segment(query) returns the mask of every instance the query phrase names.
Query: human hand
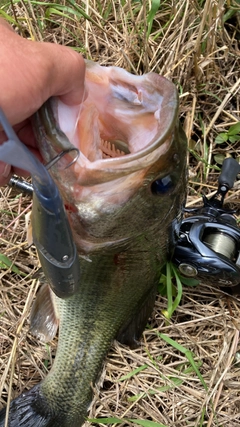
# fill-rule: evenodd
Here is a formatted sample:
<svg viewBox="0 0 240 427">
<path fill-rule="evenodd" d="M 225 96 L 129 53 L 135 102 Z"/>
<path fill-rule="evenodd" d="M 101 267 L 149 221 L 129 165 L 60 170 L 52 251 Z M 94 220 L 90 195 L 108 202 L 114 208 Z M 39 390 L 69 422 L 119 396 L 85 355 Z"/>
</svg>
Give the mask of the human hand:
<svg viewBox="0 0 240 427">
<path fill-rule="evenodd" d="M 40 153 L 37 149 L 36 143 L 31 123 L 31 117 L 41 106 L 46 100 L 52 96 L 59 96 L 62 101 L 69 105 L 80 104 L 83 98 L 84 94 L 85 63 L 82 57 L 71 49 L 57 44 L 30 41 L 19 36 L 12 29 L 1 17 L 0 20 L 0 80 L 1 84 L 0 99 L 0 105 L 21 141 L 26 144 L 37 157 L 41 159 Z M 29 175 L 27 173 L 4 163 L 0 161 L 0 186 L 6 184 L 9 180 L 13 172 L 23 176 Z M 5 132 L 0 130 L 0 144 L 6 140 Z"/>
</svg>

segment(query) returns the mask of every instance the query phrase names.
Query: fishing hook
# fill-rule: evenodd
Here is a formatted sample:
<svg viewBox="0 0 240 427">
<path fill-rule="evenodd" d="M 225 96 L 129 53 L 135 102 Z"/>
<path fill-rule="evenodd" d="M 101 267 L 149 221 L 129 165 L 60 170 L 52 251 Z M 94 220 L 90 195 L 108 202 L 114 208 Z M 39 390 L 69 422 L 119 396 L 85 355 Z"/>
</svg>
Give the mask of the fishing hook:
<svg viewBox="0 0 240 427">
<path fill-rule="evenodd" d="M 62 151 L 58 154 L 44 166 L 48 169 L 49 169 L 55 164 L 63 157 L 67 154 L 73 151 L 76 151 L 76 155 L 70 163 L 66 166 L 65 166 L 64 170 L 70 167 L 71 166 L 78 160 L 80 153 L 79 149 L 75 147 L 72 147 L 68 149 Z"/>
<path fill-rule="evenodd" d="M 65 150 L 56 155 L 56 156 L 45 165 L 46 169 L 49 169 L 55 164 L 63 157 L 67 154 L 73 151 L 76 151 L 76 155 L 73 159 L 68 165 L 64 167 L 64 170 L 68 168 L 72 165 L 77 161 L 80 154 L 79 148 L 74 147 Z M 15 187 L 21 191 L 31 195 L 33 192 L 33 186 L 25 180 L 16 176 L 11 177 L 9 183 L 10 186 Z M 8 121 L 0 107 L 0 125 L 4 131 L 9 141 L 10 140 L 16 140 L 16 135 L 13 128 Z"/>
<path fill-rule="evenodd" d="M 15 175 L 10 178 L 10 180 L 8 184 L 9 186 L 14 187 L 21 191 L 22 191 L 27 194 L 32 195 L 33 193 L 33 188 L 32 184 Z M 75 147 L 73 147 L 63 151 L 58 154 L 51 160 L 45 165 L 46 169 L 48 170 L 55 164 L 63 157 L 67 154 L 73 151 L 76 151 L 76 154 L 74 158 L 68 165 L 64 167 L 64 170 L 68 168 L 74 164 L 78 159 L 80 154 L 80 150 Z"/>
</svg>

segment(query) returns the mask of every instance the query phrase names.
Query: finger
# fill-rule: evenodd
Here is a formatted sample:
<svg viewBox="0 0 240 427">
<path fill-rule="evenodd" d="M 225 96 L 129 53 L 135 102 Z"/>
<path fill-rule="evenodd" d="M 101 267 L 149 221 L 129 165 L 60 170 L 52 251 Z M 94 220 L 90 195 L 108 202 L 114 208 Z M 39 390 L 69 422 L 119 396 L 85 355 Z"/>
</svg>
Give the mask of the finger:
<svg viewBox="0 0 240 427">
<path fill-rule="evenodd" d="M 48 50 L 48 54 L 51 59 L 52 65 L 48 78 L 49 78 L 46 97 L 55 96 L 59 96 L 63 102 L 69 105 L 73 105 L 80 104 L 84 99 L 86 95 L 84 82 L 85 78 L 85 62 L 81 55 L 69 48 L 63 46 L 46 43 L 44 45 L 44 49 Z M 45 57 L 46 59 L 46 52 Z"/>
<path fill-rule="evenodd" d="M 31 122 L 31 118 L 27 119 L 22 122 L 18 123 L 18 124 L 13 126 L 13 129 L 20 140 L 24 143 L 29 146 L 36 147 L 36 141 Z M 0 144 L 8 140 L 7 139 L 5 132 L 0 130 Z"/>
<path fill-rule="evenodd" d="M 36 147 L 37 145 L 36 140 L 32 126 L 31 122 L 31 118 L 24 121 L 19 124 L 14 126 L 14 129 L 17 135 L 21 142 L 22 142 L 28 146 L 31 147 Z"/>
<path fill-rule="evenodd" d="M 11 24 L 8 24 L 6 20 L 0 17 L 0 25 L 3 26 L 9 30 L 13 32 L 14 32 L 13 28 L 9 25 Z"/>
<path fill-rule="evenodd" d="M 0 162 L 0 186 L 2 186 L 8 183 L 10 179 L 12 174 L 11 171 L 11 165 L 9 165 L 1 161 Z"/>
<path fill-rule="evenodd" d="M 36 147 L 36 144 L 33 130 L 31 124 L 29 120 L 25 120 L 25 121 L 15 126 L 14 125 L 14 129 L 17 134 L 20 141 L 26 144 L 31 152 L 36 157 L 42 162 L 43 160 L 41 155 L 39 151 Z M 13 173 L 14 173 L 20 176 L 25 177 L 29 176 L 29 172 L 23 170 L 12 166 L 0 161 L 0 187 L 8 183 Z M 7 141 L 7 137 L 2 130 L 0 133 L 0 144 Z"/>
<path fill-rule="evenodd" d="M 80 54 L 67 47 L 49 43 L 35 42 L 25 39 L 16 34 L 9 28 L 8 24 L 0 22 L 0 37 L 1 41 L 0 46 L 0 80 L 3 84 L 0 93 L 0 102 L 9 121 L 13 124 L 21 122 L 35 113 L 47 99 L 53 96 L 60 96 L 63 101 L 68 104 L 80 104 L 84 96 L 85 63 Z"/>
</svg>

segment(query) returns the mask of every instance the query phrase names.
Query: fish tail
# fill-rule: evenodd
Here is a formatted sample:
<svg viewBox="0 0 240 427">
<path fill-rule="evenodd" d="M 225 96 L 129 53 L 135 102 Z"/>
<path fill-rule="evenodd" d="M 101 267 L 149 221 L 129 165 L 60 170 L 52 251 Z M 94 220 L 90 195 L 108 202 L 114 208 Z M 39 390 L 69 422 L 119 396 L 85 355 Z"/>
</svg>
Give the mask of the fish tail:
<svg viewBox="0 0 240 427">
<path fill-rule="evenodd" d="M 45 398 L 41 396 L 40 387 L 40 383 L 28 391 L 23 393 L 18 397 L 11 402 L 9 411 L 8 422 L 7 427 L 55 427 L 59 426 L 58 420 L 55 422 L 53 414 L 50 413 L 48 405 Z M 4 427 L 5 423 L 6 413 L 6 407 L 0 411 L 0 427 Z"/>
</svg>

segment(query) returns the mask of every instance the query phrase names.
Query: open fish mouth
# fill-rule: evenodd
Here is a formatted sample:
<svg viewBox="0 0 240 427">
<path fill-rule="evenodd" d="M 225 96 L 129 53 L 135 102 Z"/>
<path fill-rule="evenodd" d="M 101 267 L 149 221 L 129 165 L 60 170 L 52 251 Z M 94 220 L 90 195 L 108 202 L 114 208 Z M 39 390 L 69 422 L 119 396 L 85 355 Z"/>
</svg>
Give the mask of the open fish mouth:
<svg viewBox="0 0 240 427">
<path fill-rule="evenodd" d="M 46 136 L 51 138 L 51 143 L 42 148 L 43 156 L 49 161 L 57 153 L 73 145 L 80 150 L 80 155 L 77 163 L 83 170 L 75 170 L 82 184 L 88 179 L 93 182 L 93 170 L 97 172 L 94 176 L 97 182 L 113 179 L 111 172 L 114 168 L 114 175 L 123 168 L 126 175 L 126 166 L 131 172 L 138 170 L 151 164 L 153 160 L 151 154 L 164 144 L 168 138 L 174 131 L 178 109 L 178 96 L 175 86 L 165 78 L 154 73 L 150 73 L 142 76 L 136 76 L 116 67 L 104 67 L 86 60 L 86 92 L 84 101 L 79 106 L 67 106 L 58 99 L 52 99 L 49 104 L 54 116 L 42 110 L 40 114 L 40 126 L 45 121 L 52 121 L 52 126 L 45 126 L 45 133 L 47 128 L 59 128 L 62 132 L 62 138 L 53 140 L 53 134 Z M 164 146 L 159 153 L 155 153 L 155 158 L 162 154 Z M 86 171 L 91 171 L 91 178 Z M 111 176 L 106 176 L 107 169 Z M 106 170 L 101 175 L 100 170 Z"/>
</svg>

